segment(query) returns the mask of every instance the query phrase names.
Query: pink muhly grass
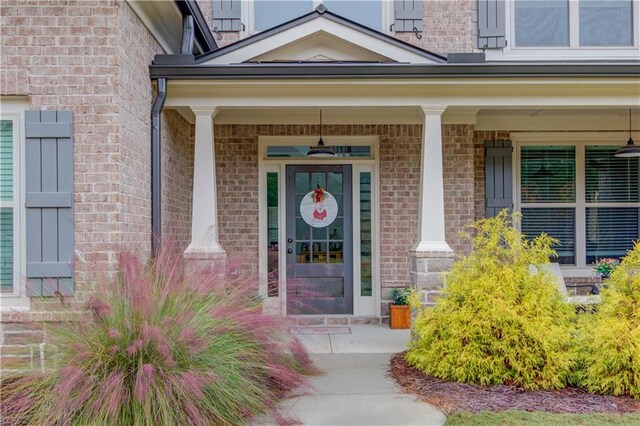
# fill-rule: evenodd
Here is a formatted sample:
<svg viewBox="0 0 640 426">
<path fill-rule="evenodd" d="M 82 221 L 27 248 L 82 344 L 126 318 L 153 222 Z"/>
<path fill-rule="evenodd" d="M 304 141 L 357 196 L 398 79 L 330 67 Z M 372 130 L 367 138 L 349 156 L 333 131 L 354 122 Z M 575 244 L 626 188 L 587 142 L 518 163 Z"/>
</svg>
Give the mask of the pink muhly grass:
<svg viewBox="0 0 640 426">
<path fill-rule="evenodd" d="M 105 409 L 108 416 L 113 417 L 118 413 L 122 405 L 127 402 L 128 396 L 124 381 L 124 374 L 121 372 L 112 372 L 103 382 L 100 388 L 99 397 L 94 400 L 90 409 L 94 416 L 98 415 L 101 409 Z"/>
<path fill-rule="evenodd" d="M 154 384 L 156 375 L 154 366 L 150 364 L 143 364 L 139 369 L 136 375 L 134 389 L 134 393 L 136 400 L 140 403 L 144 403 L 146 400 L 151 386 Z"/>
<path fill-rule="evenodd" d="M 75 366 L 68 366 L 60 369 L 60 379 L 58 383 L 54 388 L 54 392 L 60 395 L 68 395 L 78 386 L 83 383 L 83 379 L 85 379 L 85 375 L 82 370 Z"/>
<path fill-rule="evenodd" d="M 128 356 L 133 356 L 139 352 L 144 346 L 144 341 L 140 339 L 137 339 L 125 349 Z"/>
<path fill-rule="evenodd" d="M 180 389 L 185 393 L 198 399 L 203 399 L 205 396 L 204 389 L 215 380 L 211 377 L 204 375 L 201 372 L 187 371 L 179 375 L 177 386 Z"/>
<path fill-rule="evenodd" d="M 121 337 L 121 335 L 119 331 L 115 329 L 109 329 L 107 333 L 107 336 L 111 339 L 116 339 L 120 337 Z"/>
<path fill-rule="evenodd" d="M 94 314 L 97 319 L 103 320 L 110 316 L 112 312 L 111 307 L 106 303 L 102 300 L 98 299 L 92 296 L 87 302 L 87 306 Z"/>
<path fill-rule="evenodd" d="M 185 399 L 182 404 L 183 408 L 189 419 L 192 424 L 198 426 L 202 425 L 203 426 L 209 423 L 203 415 L 201 411 L 198 407 L 195 402 L 189 399 Z"/>
</svg>

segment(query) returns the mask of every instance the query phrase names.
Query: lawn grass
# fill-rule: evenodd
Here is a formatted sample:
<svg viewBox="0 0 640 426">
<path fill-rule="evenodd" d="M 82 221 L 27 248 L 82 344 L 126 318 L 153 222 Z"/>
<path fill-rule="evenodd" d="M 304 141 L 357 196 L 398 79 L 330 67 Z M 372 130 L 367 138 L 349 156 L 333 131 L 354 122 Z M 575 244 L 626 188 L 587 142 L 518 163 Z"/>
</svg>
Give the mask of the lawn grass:
<svg viewBox="0 0 640 426">
<path fill-rule="evenodd" d="M 504 411 L 500 412 L 483 412 L 477 413 L 465 412 L 461 412 L 450 415 L 447 419 L 445 426 L 456 426 L 460 425 L 469 426 L 516 426 L 523 425 L 584 426 L 634 425 L 640 425 L 640 413 L 626 414 L 569 414 L 565 413 L 559 414 L 544 412 Z"/>
</svg>

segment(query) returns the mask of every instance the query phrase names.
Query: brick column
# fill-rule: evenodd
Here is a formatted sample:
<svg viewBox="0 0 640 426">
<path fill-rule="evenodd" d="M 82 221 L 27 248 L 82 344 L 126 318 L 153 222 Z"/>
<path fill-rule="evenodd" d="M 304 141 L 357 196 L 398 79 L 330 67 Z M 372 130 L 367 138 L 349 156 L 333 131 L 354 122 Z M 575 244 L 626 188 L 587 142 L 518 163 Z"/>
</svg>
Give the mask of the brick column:
<svg viewBox="0 0 640 426">
<path fill-rule="evenodd" d="M 443 285 L 444 272 L 450 268 L 453 262 L 453 251 L 445 240 L 444 178 L 443 173 L 442 124 L 441 117 L 445 107 L 431 107 L 423 106 L 422 110 L 424 114 L 419 203 L 418 232 L 418 242 L 410 249 L 411 265 L 410 276 L 412 286 L 420 292 L 422 303 L 433 303 L 433 297 Z"/>
<path fill-rule="evenodd" d="M 191 241 L 184 253 L 184 257 L 188 262 L 190 267 L 215 271 L 224 271 L 226 267 L 226 253 L 219 243 L 218 232 L 216 174 L 215 152 L 213 120 L 218 111 L 218 107 L 194 107 L 192 109 L 196 117 L 195 130 L 194 169 L 192 208 L 192 224 Z"/>
</svg>

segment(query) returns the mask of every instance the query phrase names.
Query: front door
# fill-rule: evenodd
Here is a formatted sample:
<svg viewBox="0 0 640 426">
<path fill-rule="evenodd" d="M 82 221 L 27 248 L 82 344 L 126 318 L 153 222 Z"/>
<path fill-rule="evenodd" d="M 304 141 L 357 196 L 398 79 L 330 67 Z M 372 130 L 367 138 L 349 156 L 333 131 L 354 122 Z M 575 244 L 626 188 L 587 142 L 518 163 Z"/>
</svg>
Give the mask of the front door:
<svg viewBox="0 0 640 426">
<path fill-rule="evenodd" d="M 286 220 L 287 248 L 287 314 L 353 314 L 352 225 L 352 165 L 293 165 L 286 168 Z"/>
</svg>

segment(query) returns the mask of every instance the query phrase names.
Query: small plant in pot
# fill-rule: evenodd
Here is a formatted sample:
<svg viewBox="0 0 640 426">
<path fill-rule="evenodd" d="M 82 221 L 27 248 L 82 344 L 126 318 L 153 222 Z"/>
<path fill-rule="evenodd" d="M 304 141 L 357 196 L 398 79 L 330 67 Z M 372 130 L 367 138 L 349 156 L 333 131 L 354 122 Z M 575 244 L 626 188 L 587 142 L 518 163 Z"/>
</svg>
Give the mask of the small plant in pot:
<svg viewBox="0 0 640 426">
<path fill-rule="evenodd" d="M 411 316 L 411 309 L 409 305 L 409 301 L 411 294 L 411 289 L 407 288 L 393 288 L 390 293 L 392 301 L 389 305 L 390 320 L 389 324 L 391 329 L 406 329 L 410 328 Z"/>
</svg>

